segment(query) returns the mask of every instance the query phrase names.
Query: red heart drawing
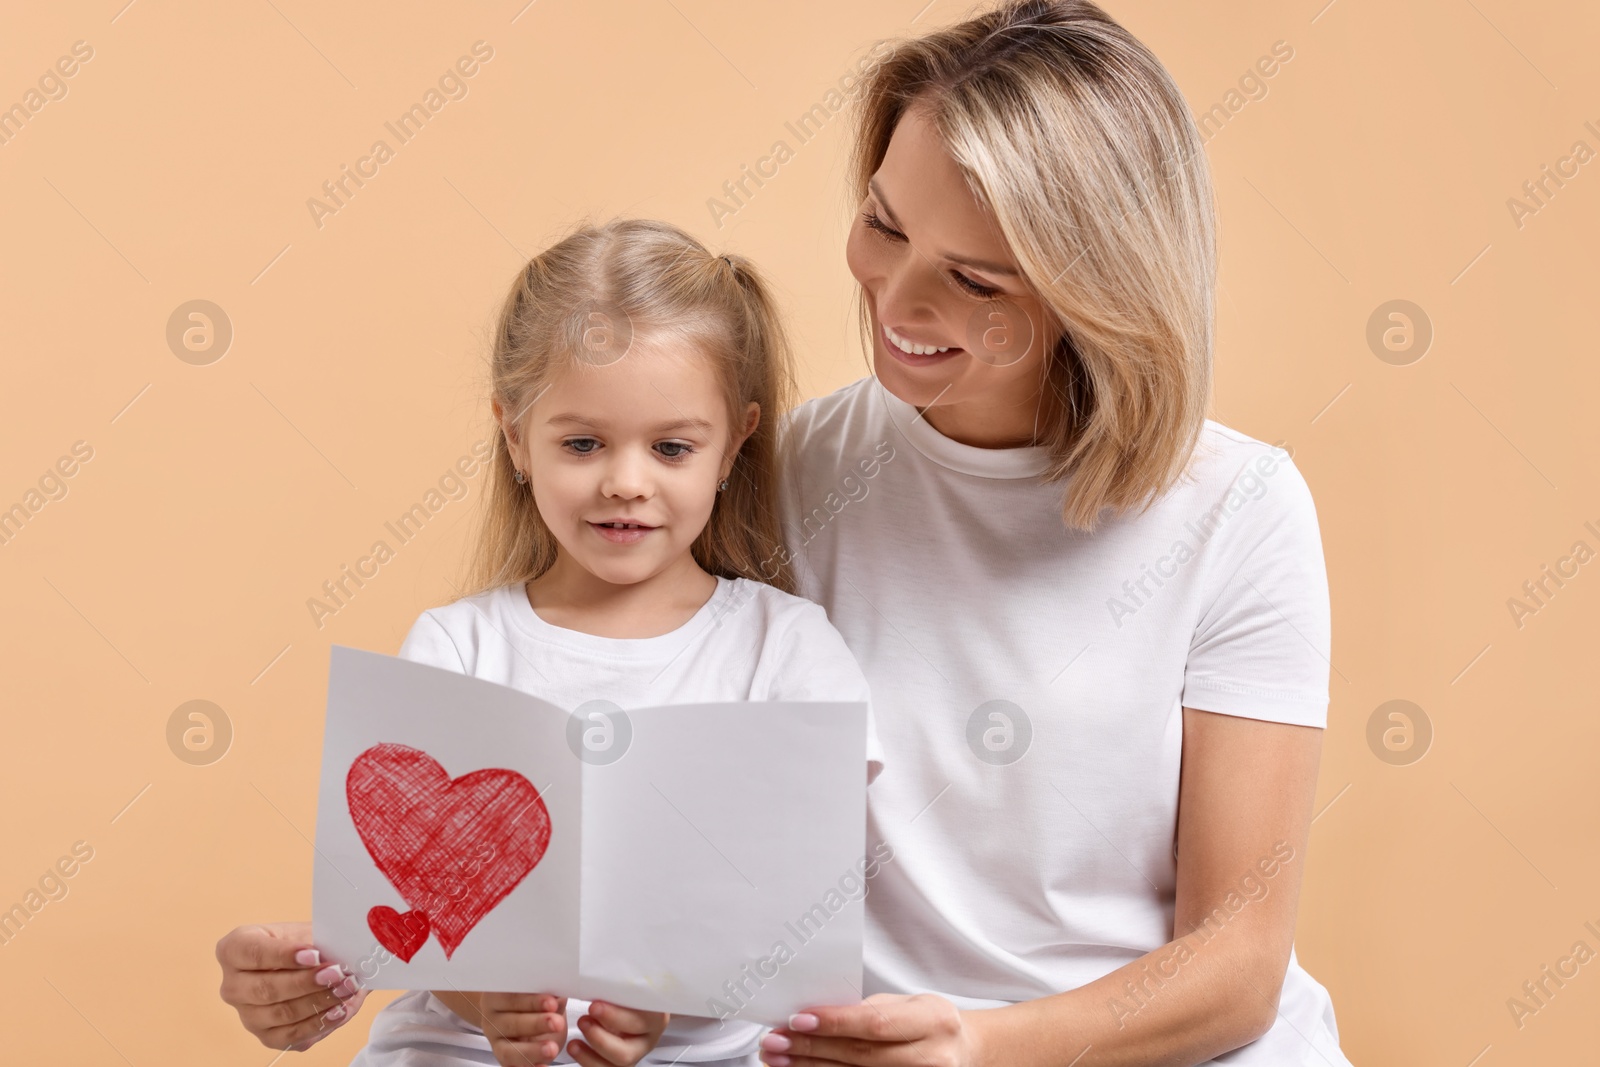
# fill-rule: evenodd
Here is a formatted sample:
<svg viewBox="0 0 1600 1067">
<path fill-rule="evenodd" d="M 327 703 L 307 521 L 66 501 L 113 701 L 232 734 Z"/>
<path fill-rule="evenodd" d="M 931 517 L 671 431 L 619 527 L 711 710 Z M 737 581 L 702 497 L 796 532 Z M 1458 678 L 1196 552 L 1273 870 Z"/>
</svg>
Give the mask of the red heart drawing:
<svg viewBox="0 0 1600 1067">
<path fill-rule="evenodd" d="M 426 915 L 416 909 L 402 914 L 387 906 L 376 906 L 369 911 L 367 919 L 369 926 L 381 945 L 405 962 L 409 961 L 426 940 L 429 932 L 429 922 Z"/>
<path fill-rule="evenodd" d="M 511 770 L 491 768 L 474 771 L 452 780 L 438 762 L 421 750 L 394 743 L 382 743 L 366 749 L 353 762 L 347 775 L 347 802 L 354 825 L 375 864 L 427 924 L 411 949 L 413 955 L 431 929 L 449 958 L 472 928 L 536 866 L 547 849 L 551 832 L 550 816 L 537 789 L 523 776 Z M 368 924 L 390 950 L 399 954 L 374 924 L 375 907 Z M 391 928 L 409 935 L 396 941 L 402 948 L 415 933 Z M 406 918 L 389 910 L 399 924 Z"/>
</svg>

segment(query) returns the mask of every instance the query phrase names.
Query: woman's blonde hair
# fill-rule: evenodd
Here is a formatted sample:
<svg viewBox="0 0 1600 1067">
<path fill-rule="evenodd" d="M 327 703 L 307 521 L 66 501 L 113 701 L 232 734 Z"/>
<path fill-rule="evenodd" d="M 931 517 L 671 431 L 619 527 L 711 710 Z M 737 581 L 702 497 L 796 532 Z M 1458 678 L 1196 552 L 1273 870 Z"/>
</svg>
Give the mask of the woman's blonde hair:
<svg viewBox="0 0 1600 1067">
<path fill-rule="evenodd" d="M 743 430 L 749 401 L 760 405 L 759 424 L 741 446 L 706 526 L 691 546 L 696 562 L 714 576 L 751 578 L 793 593 L 793 575 L 781 546 L 776 506 L 779 418 L 794 402 L 792 353 L 769 290 L 749 260 L 737 255 L 717 256 L 680 228 L 656 220 L 618 219 L 599 225 L 584 225 L 529 261 L 515 278 L 501 308 L 490 354 L 490 392 L 514 427 L 555 374 L 574 363 L 610 363 L 657 343 L 688 344 L 708 358 L 721 384 L 734 436 Z M 463 596 L 539 577 L 555 562 L 557 545 L 527 486 L 516 482 L 504 431 L 497 422 L 480 532 Z"/>
<path fill-rule="evenodd" d="M 1036 441 L 1051 451 L 1047 482 L 1072 477 L 1062 504 L 1067 525 L 1092 532 L 1105 508 L 1117 513 L 1151 503 L 1181 476 L 1197 444 L 1209 401 L 1214 328 L 1215 223 L 1211 183 L 1200 135 L 1176 84 L 1149 50 L 1090 0 L 1013 0 L 967 21 L 895 44 L 891 53 L 868 73 L 858 100 L 859 120 L 850 163 L 851 194 L 861 203 L 898 122 L 910 106 L 924 109 L 978 200 L 992 211 L 1029 288 L 1058 319 L 1065 333 L 1046 363 L 1047 402 L 1056 405 Z M 870 316 L 858 290 L 862 337 L 872 337 Z"/>
</svg>

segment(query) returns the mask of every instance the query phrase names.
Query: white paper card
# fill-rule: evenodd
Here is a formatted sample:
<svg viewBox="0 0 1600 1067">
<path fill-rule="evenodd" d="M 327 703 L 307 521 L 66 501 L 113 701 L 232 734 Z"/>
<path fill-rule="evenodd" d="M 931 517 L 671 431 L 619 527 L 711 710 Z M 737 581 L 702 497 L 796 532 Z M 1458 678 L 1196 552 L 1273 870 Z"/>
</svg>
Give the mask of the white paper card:
<svg viewBox="0 0 1600 1067">
<path fill-rule="evenodd" d="M 598 700 L 570 712 L 515 689 L 396 657 L 335 645 L 331 653 L 313 884 L 313 937 L 327 959 L 347 965 L 367 988 L 543 992 L 697 1016 L 726 1015 L 775 1026 L 805 1006 L 856 1002 L 861 994 L 862 899 L 840 888 L 859 886 L 865 842 L 866 704 L 858 702 L 727 702 L 622 709 Z"/>
</svg>

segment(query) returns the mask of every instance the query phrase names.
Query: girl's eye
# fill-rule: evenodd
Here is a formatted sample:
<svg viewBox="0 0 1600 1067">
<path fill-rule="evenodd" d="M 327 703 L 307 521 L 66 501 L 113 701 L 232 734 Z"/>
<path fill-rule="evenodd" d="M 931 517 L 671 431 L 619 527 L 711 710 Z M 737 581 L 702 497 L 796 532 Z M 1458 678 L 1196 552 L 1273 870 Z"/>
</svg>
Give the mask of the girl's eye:
<svg viewBox="0 0 1600 1067">
<path fill-rule="evenodd" d="M 563 442 L 564 447 L 580 455 L 590 454 L 598 447 L 599 442 L 592 438 L 573 438 Z"/>
<path fill-rule="evenodd" d="M 661 443 L 657 446 L 658 450 L 668 450 L 661 453 L 668 460 L 677 460 L 685 458 L 696 450 L 690 445 L 683 442 L 669 442 Z"/>
<path fill-rule="evenodd" d="M 1001 293 L 1000 289 L 980 284 L 970 279 L 960 272 L 952 269 L 951 276 L 965 291 L 977 297 L 985 299 L 991 298 Z M 905 241 L 905 236 L 887 225 L 873 210 L 867 209 L 861 214 L 867 228 L 875 231 L 887 240 Z"/>
</svg>

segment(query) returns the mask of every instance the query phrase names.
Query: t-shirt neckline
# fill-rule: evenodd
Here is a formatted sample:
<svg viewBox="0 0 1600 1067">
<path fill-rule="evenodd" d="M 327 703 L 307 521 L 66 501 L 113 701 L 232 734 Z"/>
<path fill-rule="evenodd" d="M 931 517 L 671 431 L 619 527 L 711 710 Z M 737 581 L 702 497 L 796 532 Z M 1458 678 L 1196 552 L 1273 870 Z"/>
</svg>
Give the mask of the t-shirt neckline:
<svg viewBox="0 0 1600 1067">
<path fill-rule="evenodd" d="M 1016 479 L 1036 477 L 1046 472 L 1050 465 L 1050 450 L 1045 446 L 1023 446 L 1004 448 L 987 448 L 969 445 L 947 437 L 934 428 L 916 407 L 896 396 L 874 378 L 871 385 L 895 427 L 919 453 L 941 466 L 966 474 L 993 479 Z"/>
<path fill-rule="evenodd" d="M 583 653 L 621 660 L 646 661 L 676 656 L 721 615 L 733 592 L 734 580 L 714 574 L 717 584 L 711 596 L 690 618 L 677 628 L 664 634 L 643 638 L 614 638 L 591 634 L 555 625 L 545 620 L 535 612 L 527 595 L 525 583 L 515 582 L 502 587 L 501 593 L 511 599 L 509 615 L 522 631 L 533 639 Z"/>
</svg>

